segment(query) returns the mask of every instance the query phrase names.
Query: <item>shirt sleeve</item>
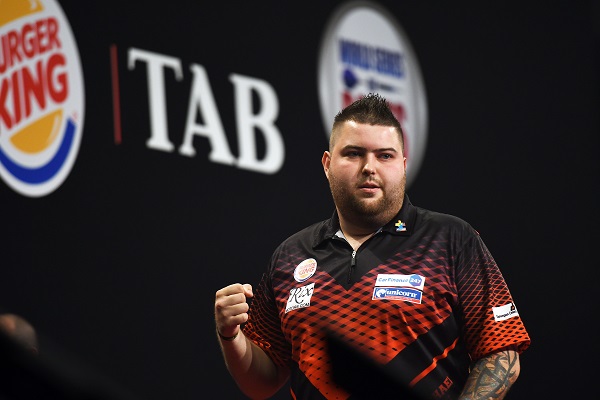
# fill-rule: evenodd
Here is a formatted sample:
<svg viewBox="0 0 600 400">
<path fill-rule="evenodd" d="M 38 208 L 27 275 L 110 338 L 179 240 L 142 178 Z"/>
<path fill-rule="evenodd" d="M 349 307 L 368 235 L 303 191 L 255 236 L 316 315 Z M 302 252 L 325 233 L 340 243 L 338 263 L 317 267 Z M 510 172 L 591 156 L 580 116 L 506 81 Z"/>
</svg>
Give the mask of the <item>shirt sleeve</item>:
<svg viewBox="0 0 600 400">
<path fill-rule="evenodd" d="M 264 351 L 277 366 L 288 366 L 291 358 L 291 347 L 287 341 L 281 329 L 281 325 L 279 315 L 271 285 L 271 280 L 269 274 L 265 273 L 262 277 L 251 303 L 249 313 L 249 318 L 243 329 L 244 335 L 247 337 Z"/>
<path fill-rule="evenodd" d="M 464 317 L 464 336 L 467 347 L 472 359 L 476 360 L 505 348 L 514 346 L 520 354 L 530 346 L 530 339 L 501 271 L 478 233 L 471 228 L 463 246 L 456 259 L 456 275 L 457 287 Z"/>
</svg>

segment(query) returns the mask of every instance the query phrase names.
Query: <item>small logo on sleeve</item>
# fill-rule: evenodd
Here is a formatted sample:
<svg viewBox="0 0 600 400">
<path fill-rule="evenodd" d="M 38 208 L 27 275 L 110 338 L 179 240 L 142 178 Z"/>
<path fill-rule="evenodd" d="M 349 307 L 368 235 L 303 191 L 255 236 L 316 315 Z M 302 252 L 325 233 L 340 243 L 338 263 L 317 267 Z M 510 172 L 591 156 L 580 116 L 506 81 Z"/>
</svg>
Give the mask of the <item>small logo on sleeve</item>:
<svg viewBox="0 0 600 400">
<path fill-rule="evenodd" d="M 493 307 L 494 318 L 496 322 L 499 322 L 519 315 L 514 303 L 509 303 L 505 305 L 498 307 Z"/>
</svg>

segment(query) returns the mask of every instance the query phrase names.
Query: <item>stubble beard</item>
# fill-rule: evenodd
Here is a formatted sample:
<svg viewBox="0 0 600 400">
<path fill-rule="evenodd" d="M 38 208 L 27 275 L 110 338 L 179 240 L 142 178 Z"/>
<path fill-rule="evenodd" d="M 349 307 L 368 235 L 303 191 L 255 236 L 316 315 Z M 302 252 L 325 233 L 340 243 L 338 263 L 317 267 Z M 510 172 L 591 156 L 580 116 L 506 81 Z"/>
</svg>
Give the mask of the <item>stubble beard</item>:
<svg viewBox="0 0 600 400">
<path fill-rule="evenodd" d="M 349 188 L 340 182 L 334 175 L 330 173 L 329 182 L 332 196 L 339 213 L 341 213 L 345 219 L 369 229 L 377 229 L 391 220 L 399 211 L 402 205 L 405 193 L 406 179 L 406 172 L 400 183 L 388 192 L 386 188 L 382 188 L 383 194 L 380 198 L 375 201 L 371 201 L 367 198 L 362 198 L 353 193 L 354 188 Z"/>
</svg>

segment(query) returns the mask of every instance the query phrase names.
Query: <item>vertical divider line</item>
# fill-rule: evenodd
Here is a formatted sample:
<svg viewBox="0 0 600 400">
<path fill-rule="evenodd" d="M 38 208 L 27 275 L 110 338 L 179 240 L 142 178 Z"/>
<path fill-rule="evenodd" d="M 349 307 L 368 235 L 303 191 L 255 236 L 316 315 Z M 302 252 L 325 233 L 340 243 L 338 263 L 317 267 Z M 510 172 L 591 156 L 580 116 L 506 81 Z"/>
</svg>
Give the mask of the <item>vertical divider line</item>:
<svg viewBox="0 0 600 400">
<path fill-rule="evenodd" d="M 121 123 L 120 102 L 120 96 L 119 77 L 118 70 L 117 47 L 114 43 L 110 47 L 111 69 L 112 84 L 113 98 L 113 108 L 114 130 L 114 141 L 116 145 L 120 145 L 122 141 Z"/>
</svg>

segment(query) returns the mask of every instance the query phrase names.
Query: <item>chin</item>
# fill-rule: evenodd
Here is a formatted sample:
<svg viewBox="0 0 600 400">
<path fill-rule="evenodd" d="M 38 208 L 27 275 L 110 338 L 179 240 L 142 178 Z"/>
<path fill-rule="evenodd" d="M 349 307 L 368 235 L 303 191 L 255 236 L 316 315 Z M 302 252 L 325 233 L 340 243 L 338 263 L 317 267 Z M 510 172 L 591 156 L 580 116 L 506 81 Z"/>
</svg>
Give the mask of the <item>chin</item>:
<svg viewBox="0 0 600 400">
<path fill-rule="evenodd" d="M 386 209 L 385 199 L 381 198 L 371 198 L 367 199 L 362 199 L 356 202 L 357 210 L 366 215 L 372 215 L 374 216 L 380 213 Z"/>
</svg>

